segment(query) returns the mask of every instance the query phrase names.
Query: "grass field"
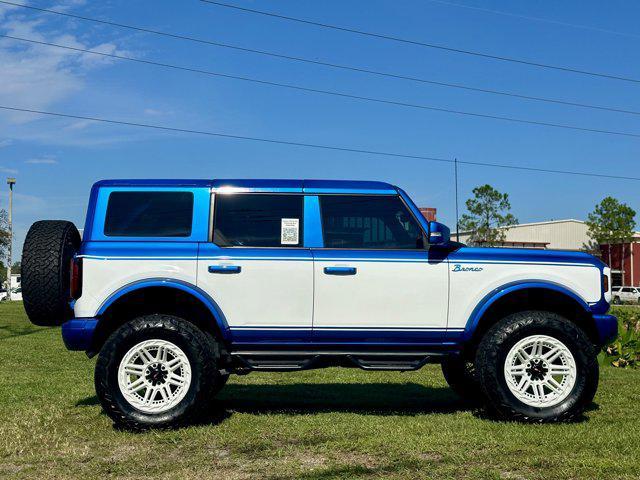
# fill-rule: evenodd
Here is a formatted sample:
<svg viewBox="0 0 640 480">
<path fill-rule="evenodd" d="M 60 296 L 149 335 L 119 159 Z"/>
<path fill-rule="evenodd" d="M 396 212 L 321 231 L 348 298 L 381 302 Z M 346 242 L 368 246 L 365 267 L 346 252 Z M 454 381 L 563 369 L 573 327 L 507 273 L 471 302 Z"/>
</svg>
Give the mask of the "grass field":
<svg viewBox="0 0 640 480">
<path fill-rule="evenodd" d="M 580 423 L 559 425 L 526 425 L 492 421 L 465 407 L 446 386 L 438 366 L 429 366 L 416 373 L 367 372 L 350 369 L 332 369 L 282 374 L 257 373 L 232 379 L 213 408 L 223 412 L 208 423 L 184 429 L 136 434 L 116 430 L 101 410 L 93 390 L 93 362 L 82 353 L 65 351 L 58 329 L 37 328 L 29 325 L 20 303 L 0 304 L 0 478 L 165 478 L 278 479 L 427 478 L 532 479 L 577 478 L 640 479 L 640 370 L 602 369 L 600 390 L 591 409 Z"/>
</svg>

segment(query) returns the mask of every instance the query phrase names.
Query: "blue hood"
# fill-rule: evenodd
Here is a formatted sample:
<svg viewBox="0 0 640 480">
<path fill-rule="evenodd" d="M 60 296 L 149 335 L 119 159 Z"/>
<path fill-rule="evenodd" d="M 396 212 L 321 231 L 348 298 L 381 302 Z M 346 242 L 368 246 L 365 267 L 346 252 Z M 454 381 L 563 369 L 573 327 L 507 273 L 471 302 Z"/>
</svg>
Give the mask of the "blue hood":
<svg viewBox="0 0 640 480">
<path fill-rule="evenodd" d="M 449 260 L 453 262 L 457 261 L 464 262 L 511 262 L 534 263 L 565 264 L 582 264 L 593 265 L 601 270 L 606 266 L 601 260 L 594 256 L 583 252 L 556 250 L 526 249 L 516 248 L 503 248 L 469 247 L 463 246 L 451 252 L 448 256 Z"/>
</svg>

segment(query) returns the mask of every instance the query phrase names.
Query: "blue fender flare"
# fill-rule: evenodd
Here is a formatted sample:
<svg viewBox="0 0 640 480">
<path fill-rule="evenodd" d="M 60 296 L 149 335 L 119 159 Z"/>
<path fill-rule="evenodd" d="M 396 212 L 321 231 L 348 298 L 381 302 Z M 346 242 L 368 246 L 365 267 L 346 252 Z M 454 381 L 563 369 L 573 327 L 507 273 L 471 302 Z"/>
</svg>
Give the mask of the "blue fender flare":
<svg viewBox="0 0 640 480">
<path fill-rule="evenodd" d="M 565 295 L 573 300 L 583 308 L 586 313 L 592 314 L 589 304 L 575 292 L 561 285 L 552 282 L 540 281 L 524 281 L 506 284 L 495 289 L 490 292 L 480 301 L 471 314 L 466 324 L 463 336 L 465 340 L 469 340 L 473 335 L 476 330 L 479 323 L 486 312 L 495 302 L 510 294 L 521 290 L 534 289 L 542 289 L 557 292 Z"/>
<path fill-rule="evenodd" d="M 122 287 L 112 294 L 102 303 L 97 312 L 96 316 L 99 317 L 105 313 L 107 309 L 119 299 L 135 291 L 155 287 L 159 287 L 175 289 L 188 293 L 199 301 L 211 312 L 222 335 L 224 341 L 229 340 L 229 330 L 227 321 L 222 311 L 214 300 L 204 291 L 198 287 L 190 283 L 175 279 L 159 278 L 147 279 L 131 283 Z"/>
</svg>

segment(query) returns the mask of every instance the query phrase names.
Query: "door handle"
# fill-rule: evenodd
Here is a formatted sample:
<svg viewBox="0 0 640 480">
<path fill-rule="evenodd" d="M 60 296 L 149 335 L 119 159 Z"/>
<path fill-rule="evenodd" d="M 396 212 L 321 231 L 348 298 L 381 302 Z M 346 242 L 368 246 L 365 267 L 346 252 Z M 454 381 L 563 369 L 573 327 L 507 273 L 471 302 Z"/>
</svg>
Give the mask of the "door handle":
<svg viewBox="0 0 640 480">
<path fill-rule="evenodd" d="M 236 265 L 210 265 L 208 268 L 209 273 L 228 274 L 236 274 L 241 272 L 241 267 Z"/>
<path fill-rule="evenodd" d="M 324 267 L 324 273 L 328 275 L 338 275 L 342 276 L 347 275 L 355 275 L 358 270 L 354 267 L 345 267 L 338 266 L 334 267 Z"/>
</svg>

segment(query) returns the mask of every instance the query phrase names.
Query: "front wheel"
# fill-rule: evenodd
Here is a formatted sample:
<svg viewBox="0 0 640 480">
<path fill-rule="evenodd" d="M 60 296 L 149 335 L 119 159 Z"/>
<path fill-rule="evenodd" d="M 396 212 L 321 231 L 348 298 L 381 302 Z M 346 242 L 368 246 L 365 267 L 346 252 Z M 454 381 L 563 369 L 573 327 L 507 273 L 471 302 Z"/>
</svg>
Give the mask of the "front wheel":
<svg viewBox="0 0 640 480">
<path fill-rule="evenodd" d="M 622 304 L 621 303 L 621 301 L 619 297 L 614 297 L 612 303 L 616 305 Z"/>
<path fill-rule="evenodd" d="M 477 379 L 475 365 L 467 359 L 460 356 L 448 358 L 443 361 L 441 365 L 443 374 L 447 383 L 455 393 L 467 402 L 475 404 L 482 400 L 482 391 L 479 383 Z"/>
<path fill-rule="evenodd" d="M 479 345 L 475 362 L 479 379 L 490 409 L 503 418 L 531 422 L 550 422 L 569 421 L 579 417 L 592 400 L 597 389 L 599 373 L 596 350 L 584 331 L 568 320 L 554 313 L 538 311 L 528 311 L 510 315 L 492 327 L 486 334 Z"/>
<path fill-rule="evenodd" d="M 211 398 L 226 380 L 221 377 L 217 368 L 219 353 L 218 345 L 214 338 L 183 319 L 167 315 L 154 314 L 141 317 L 124 324 L 109 337 L 99 355 L 95 370 L 95 383 L 97 395 L 105 412 L 110 416 L 116 425 L 135 430 L 172 427 L 190 423 L 203 413 Z"/>
</svg>

